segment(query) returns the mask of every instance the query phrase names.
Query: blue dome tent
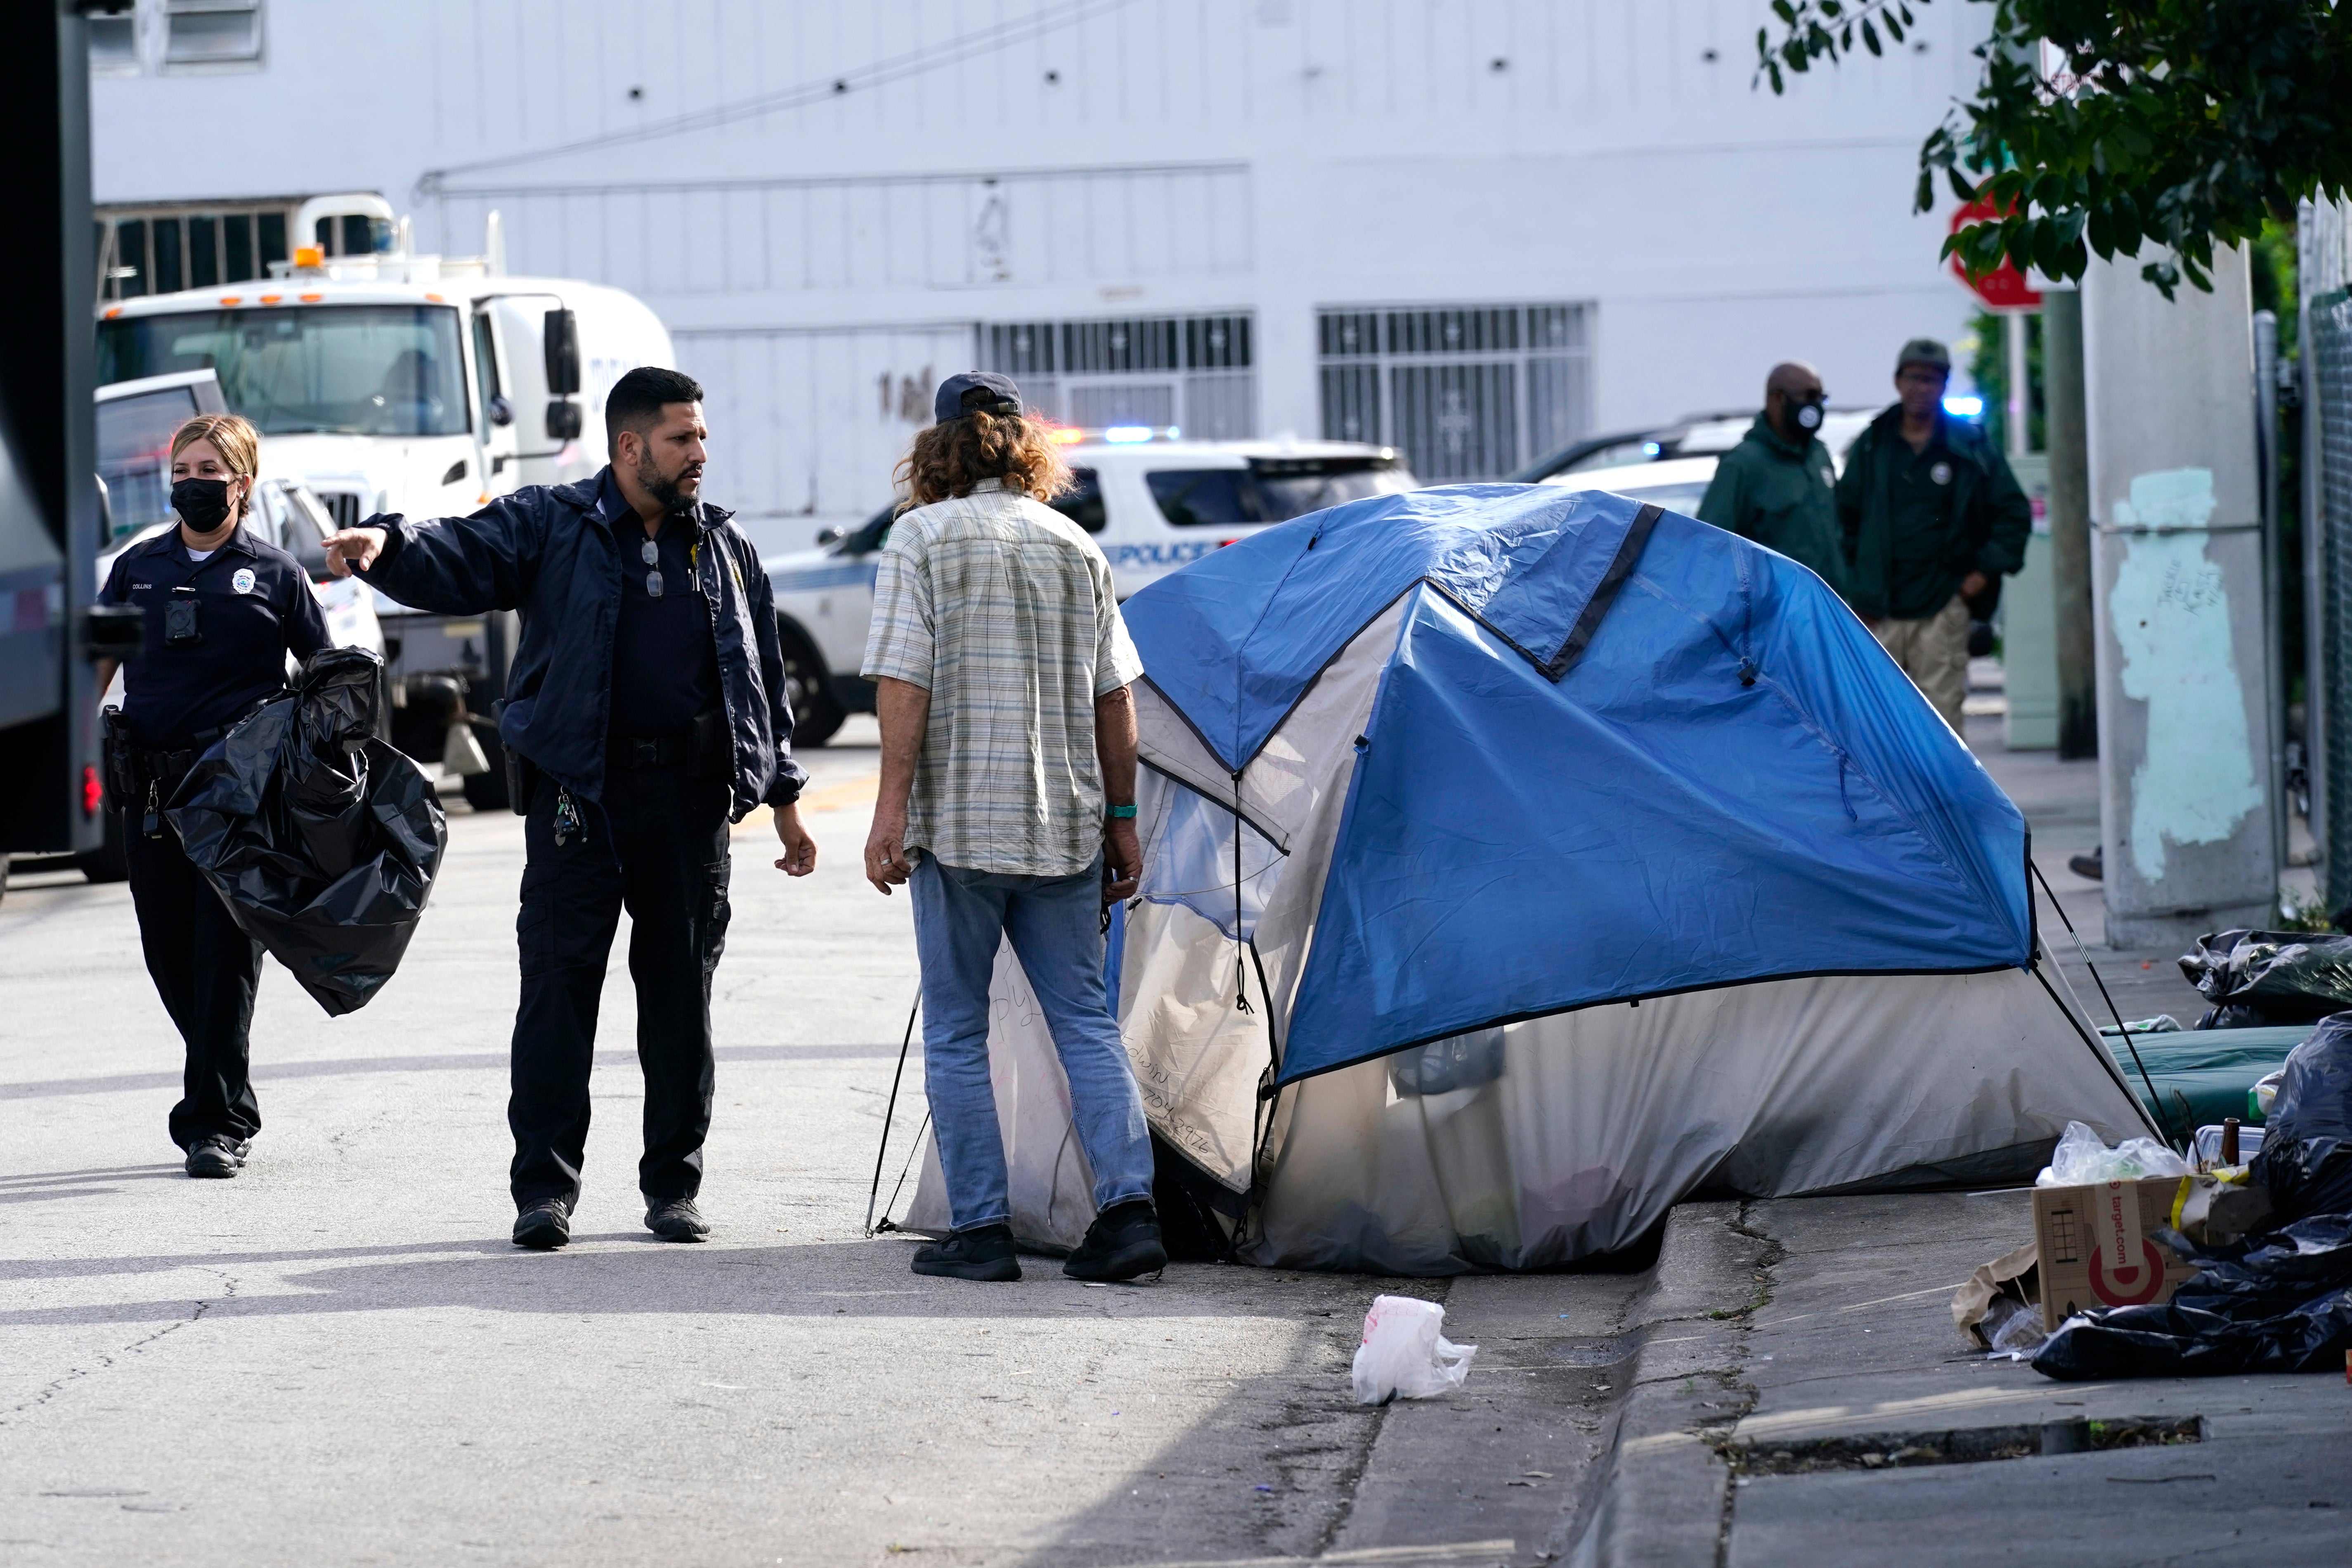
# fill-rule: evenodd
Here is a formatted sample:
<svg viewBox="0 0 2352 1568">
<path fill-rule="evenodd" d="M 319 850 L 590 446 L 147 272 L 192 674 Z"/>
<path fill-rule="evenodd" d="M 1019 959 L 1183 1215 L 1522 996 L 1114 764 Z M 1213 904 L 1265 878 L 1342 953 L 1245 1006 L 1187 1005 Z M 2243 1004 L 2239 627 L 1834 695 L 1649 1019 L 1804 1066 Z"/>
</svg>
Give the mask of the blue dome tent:
<svg viewBox="0 0 2352 1568">
<path fill-rule="evenodd" d="M 2030 1178 L 2069 1119 L 2115 1138 L 2152 1130 L 2036 935 L 2022 817 L 1833 593 L 1801 565 L 1702 523 L 1606 494 L 1494 484 L 1373 498 L 1300 519 L 1220 551 L 1137 595 L 1125 612 L 1142 655 L 1144 887 L 1113 930 L 1122 1028 L 1156 1133 L 1192 1173 L 1250 1261 L 1416 1273 L 1538 1267 L 1628 1245 L 1694 1189 L 1765 1194 Z M 1020 1233 L 1040 1245 L 1071 1246 L 1092 1215 L 1058 1070 L 1010 953 L 1000 959 L 996 1078 Z M 938 1222 L 934 1169 L 907 1223 Z"/>
</svg>

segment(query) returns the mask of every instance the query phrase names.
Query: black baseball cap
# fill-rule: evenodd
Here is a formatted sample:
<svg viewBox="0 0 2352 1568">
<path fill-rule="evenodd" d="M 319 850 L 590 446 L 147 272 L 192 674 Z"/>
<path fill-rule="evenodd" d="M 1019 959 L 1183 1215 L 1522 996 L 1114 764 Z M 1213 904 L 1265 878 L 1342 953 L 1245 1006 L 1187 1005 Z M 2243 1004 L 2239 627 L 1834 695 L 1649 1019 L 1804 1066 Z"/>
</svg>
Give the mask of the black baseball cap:
<svg viewBox="0 0 2352 1568">
<path fill-rule="evenodd" d="M 1025 411 L 1017 386 L 1009 377 L 989 373 L 961 373 L 947 379 L 938 389 L 935 398 L 935 419 L 941 423 L 976 412 L 985 412 L 994 416 L 1018 416 Z"/>
</svg>

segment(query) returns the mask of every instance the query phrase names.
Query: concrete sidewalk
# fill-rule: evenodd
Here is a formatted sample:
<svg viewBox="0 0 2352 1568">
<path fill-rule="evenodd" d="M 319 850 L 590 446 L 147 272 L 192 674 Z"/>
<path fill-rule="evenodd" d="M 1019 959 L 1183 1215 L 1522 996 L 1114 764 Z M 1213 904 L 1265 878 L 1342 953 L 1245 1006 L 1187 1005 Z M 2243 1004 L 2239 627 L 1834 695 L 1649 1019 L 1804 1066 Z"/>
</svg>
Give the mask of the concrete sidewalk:
<svg viewBox="0 0 2352 1568">
<path fill-rule="evenodd" d="M 2228 1562 L 2273 1568 L 2352 1563 L 2352 1389 L 2334 1374 L 2063 1383 L 1973 1352 L 1950 1322 L 1948 1300 L 1971 1268 L 2031 1237 L 2029 1194 L 2016 1191 L 1683 1205 L 1670 1219 L 1664 1256 L 1714 1260 L 1650 1316 L 1606 1476 L 1572 1558 L 1580 1563 L 1747 1568 L 2076 1563 L 2091 1566 Z M 2188 1440 L 2068 1455 L 1957 1461 L 1948 1456 L 2036 1445 L 2041 1424 L 2080 1417 L 2101 1423 L 2177 1423 Z"/>
</svg>

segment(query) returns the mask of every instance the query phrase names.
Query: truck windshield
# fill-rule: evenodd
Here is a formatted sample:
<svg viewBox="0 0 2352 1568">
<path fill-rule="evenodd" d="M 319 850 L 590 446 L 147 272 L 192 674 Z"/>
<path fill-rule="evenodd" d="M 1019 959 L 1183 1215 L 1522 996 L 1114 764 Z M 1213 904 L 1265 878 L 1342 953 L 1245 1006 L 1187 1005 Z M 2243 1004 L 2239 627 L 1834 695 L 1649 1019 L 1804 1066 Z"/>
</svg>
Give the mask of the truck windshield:
<svg viewBox="0 0 2352 1568">
<path fill-rule="evenodd" d="M 229 310 L 118 318 L 100 322 L 98 354 L 100 384 L 171 372 L 213 367 L 229 408 L 249 419 L 265 434 L 322 432 L 404 437 L 464 434 L 471 428 L 462 367 L 457 310 L 446 307 L 381 305 Z"/>
</svg>

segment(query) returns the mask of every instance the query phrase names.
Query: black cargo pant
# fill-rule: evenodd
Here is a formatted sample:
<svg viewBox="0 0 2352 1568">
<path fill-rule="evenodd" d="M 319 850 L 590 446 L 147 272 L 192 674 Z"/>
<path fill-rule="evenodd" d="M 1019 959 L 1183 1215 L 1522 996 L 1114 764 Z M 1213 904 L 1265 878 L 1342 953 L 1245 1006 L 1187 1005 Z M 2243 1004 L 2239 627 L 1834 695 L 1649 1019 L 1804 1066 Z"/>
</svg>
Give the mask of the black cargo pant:
<svg viewBox="0 0 2352 1568">
<path fill-rule="evenodd" d="M 527 857 L 518 923 L 521 985 L 512 1050 L 509 1124 L 517 1145 L 509 1182 L 518 1210 L 551 1195 L 577 1205 L 591 1112 L 589 1089 L 600 994 L 620 913 L 625 906 L 634 924 L 627 960 L 637 999 L 637 1048 L 646 1087 L 639 1185 L 650 1205 L 697 1195 L 713 1101 L 714 1071 L 709 995 L 729 917 L 729 790 L 722 780 L 689 780 L 683 765 L 609 773 L 602 804 L 572 797 L 581 823 L 560 846 L 554 840 L 559 786 L 543 777 L 537 784 L 526 825 Z"/>
<path fill-rule="evenodd" d="M 198 1138 L 219 1133 L 243 1143 L 258 1131 L 262 1121 L 249 1079 L 249 1031 L 263 949 L 237 926 L 222 900 L 184 852 L 176 833 L 166 824 L 160 837 L 149 838 L 142 830 L 141 816 L 133 810 L 124 824 L 129 879 L 147 968 L 167 1012 L 186 1043 L 183 1096 L 169 1116 L 172 1142 L 184 1149 Z"/>
</svg>

